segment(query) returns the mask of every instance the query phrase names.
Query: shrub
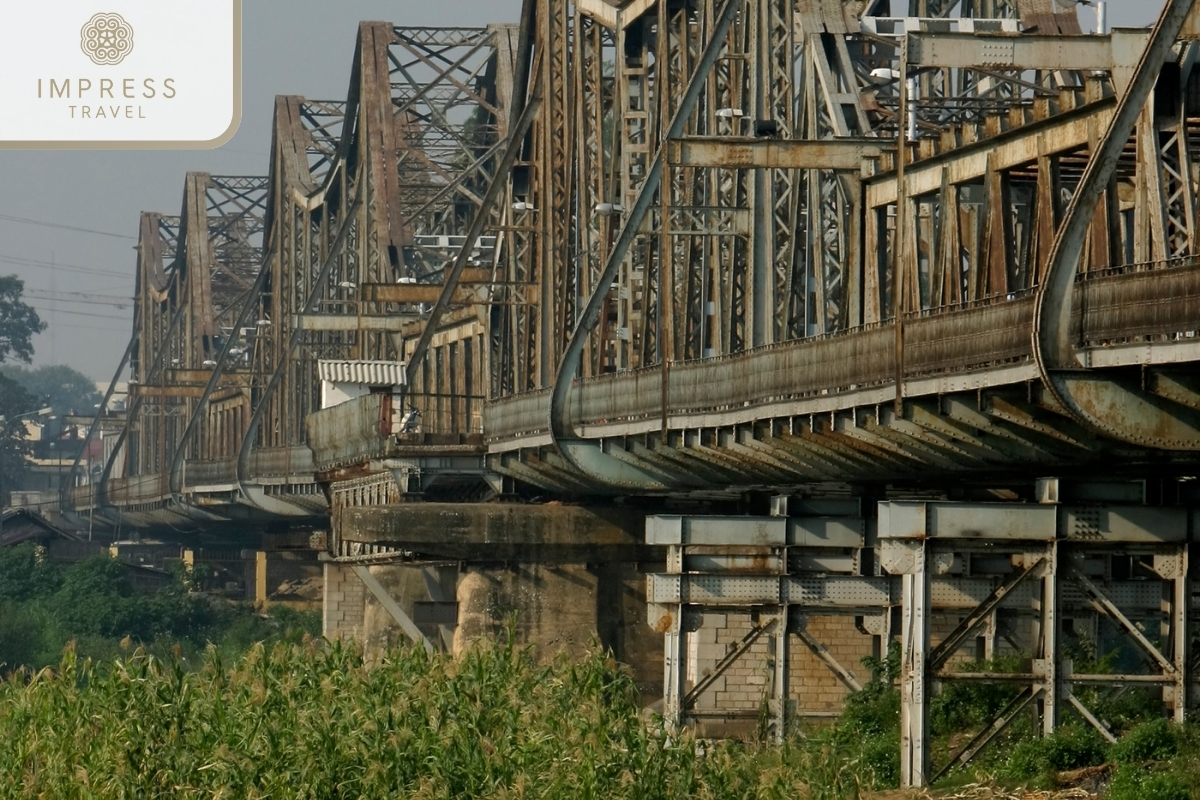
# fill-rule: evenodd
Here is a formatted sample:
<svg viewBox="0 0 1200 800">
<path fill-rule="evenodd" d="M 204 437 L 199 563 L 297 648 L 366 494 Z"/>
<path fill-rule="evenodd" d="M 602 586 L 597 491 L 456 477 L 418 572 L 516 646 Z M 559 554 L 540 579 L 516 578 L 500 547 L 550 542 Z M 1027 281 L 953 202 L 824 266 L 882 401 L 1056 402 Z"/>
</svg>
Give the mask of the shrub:
<svg viewBox="0 0 1200 800">
<path fill-rule="evenodd" d="M 6 600 L 25 601 L 35 597 L 49 595 L 55 591 L 61 581 L 62 567 L 47 560 L 37 546 L 31 543 L 24 543 L 12 547 L 0 548 L 0 599 Z"/>
<path fill-rule="evenodd" d="M 1160 718 L 1137 726 L 1122 737 L 1111 748 L 1111 759 L 1120 764 L 1139 764 L 1150 761 L 1167 761 L 1178 753 L 1179 745 L 1176 726 L 1165 719 Z"/>
<path fill-rule="evenodd" d="M 1118 767 L 1109 788 L 1107 800 L 1192 800 L 1192 793 L 1183 777 L 1173 772 L 1156 771 L 1139 765 L 1123 764 Z"/>
<path fill-rule="evenodd" d="M 875 675 L 861 690 L 847 696 L 842 714 L 835 725 L 813 737 L 813 745 L 823 751 L 818 766 L 838 770 L 851 763 L 855 781 L 855 789 L 878 790 L 898 787 L 900 777 L 900 755 L 899 738 L 900 694 L 894 684 L 900 673 L 900 647 L 894 642 L 883 659 L 865 658 L 862 663 Z"/>
<path fill-rule="evenodd" d="M 1108 748 L 1107 744 L 1093 728 L 1080 724 L 1064 725 L 1052 735 L 1020 741 L 1012 750 L 1003 766 L 1002 776 L 1018 781 L 1031 781 L 1043 785 L 1054 785 L 1056 772 L 1103 764 L 1106 760 Z"/>
<path fill-rule="evenodd" d="M 78 654 L 106 663 L 124 651 L 120 643 L 128 638 L 129 645 L 146 647 L 148 652 L 166 654 L 179 649 L 182 664 L 197 656 L 210 641 L 218 645 L 225 657 L 237 657 L 258 641 L 301 641 L 305 635 L 318 636 L 321 628 L 320 613 L 295 611 L 285 607 L 273 608 L 269 616 L 254 613 L 248 606 L 233 604 L 191 591 L 189 576 L 180 569 L 174 581 L 153 594 L 136 594 L 129 580 L 129 568 L 115 560 L 99 556 L 66 566 L 50 561 L 32 544 L 0 549 L 0 670 L 28 667 L 36 669 L 57 664 L 67 642 L 74 642 Z"/>
<path fill-rule="evenodd" d="M 37 615 L 20 604 L 6 603 L 0 606 L 0 666 L 10 667 L 34 663 L 38 661 L 43 649 L 43 631 L 46 623 Z"/>
</svg>

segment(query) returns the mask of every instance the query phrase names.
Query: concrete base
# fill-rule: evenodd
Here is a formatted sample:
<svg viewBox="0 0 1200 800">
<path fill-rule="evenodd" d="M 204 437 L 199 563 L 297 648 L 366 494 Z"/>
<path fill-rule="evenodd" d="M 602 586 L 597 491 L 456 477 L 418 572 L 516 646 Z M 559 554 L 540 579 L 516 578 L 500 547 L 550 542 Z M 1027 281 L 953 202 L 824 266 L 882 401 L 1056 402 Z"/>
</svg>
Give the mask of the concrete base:
<svg viewBox="0 0 1200 800">
<path fill-rule="evenodd" d="M 491 504 L 418 504 L 341 508 L 333 517 L 333 540 L 402 549 L 415 560 L 391 559 L 365 566 L 398 608 L 432 645 L 460 655 L 480 640 L 502 636 L 511 622 L 520 644 L 533 646 L 540 658 L 551 658 L 563 651 L 578 657 L 594 644 L 611 651 L 617 659 L 629 665 L 647 704 L 661 698 L 663 652 L 659 635 L 647 624 L 646 574 L 663 568 L 662 549 L 643 545 L 644 516 L 623 509 Z M 324 631 L 330 639 L 356 639 L 373 655 L 407 638 L 401 623 L 354 571 L 361 561 L 325 562 Z"/>
</svg>

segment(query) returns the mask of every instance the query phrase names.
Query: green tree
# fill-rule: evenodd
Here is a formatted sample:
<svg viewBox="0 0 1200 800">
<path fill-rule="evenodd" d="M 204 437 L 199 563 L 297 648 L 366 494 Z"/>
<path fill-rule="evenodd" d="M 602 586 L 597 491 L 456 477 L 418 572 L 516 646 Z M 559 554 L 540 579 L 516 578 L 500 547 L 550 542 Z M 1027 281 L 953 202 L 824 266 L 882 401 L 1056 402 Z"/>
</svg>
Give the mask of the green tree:
<svg viewBox="0 0 1200 800">
<path fill-rule="evenodd" d="M 17 383 L 0 374 L 0 417 L 4 417 L 0 424 L 0 508 L 8 505 L 11 489 L 18 477 L 26 469 L 25 456 L 29 449 L 25 428 L 16 417 L 36 409 L 36 399 Z"/>
<path fill-rule="evenodd" d="M 0 364 L 14 358 L 27 363 L 31 360 L 33 352 L 32 337 L 46 328 L 46 324 L 41 320 L 36 311 L 22 300 L 24 282 L 14 275 L 0 277 Z"/>
<path fill-rule="evenodd" d="M 47 328 L 34 309 L 22 301 L 24 282 L 14 275 L 0 277 L 0 363 L 13 359 L 29 362 L 33 353 L 32 337 Z M 8 503 L 8 490 L 17 474 L 24 469 L 24 455 L 27 450 L 24 428 L 14 420 L 16 416 L 34 409 L 36 400 L 18 384 L 0 376 L 0 415 L 6 419 L 0 426 L 0 508 Z"/>
<path fill-rule="evenodd" d="M 22 602 L 37 598 L 47 597 L 57 591 L 62 582 L 63 567 L 50 559 L 32 543 L 27 542 L 22 544 L 0 549 L 0 601 L 17 601 Z"/>
<path fill-rule="evenodd" d="M 53 408 L 55 414 L 61 415 L 72 413 L 91 415 L 95 407 L 102 399 L 94 384 L 87 376 L 65 365 L 44 366 L 29 368 L 13 365 L 0 367 L 0 374 L 18 383 L 35 398 L 36 402 Z"/>
</svg>

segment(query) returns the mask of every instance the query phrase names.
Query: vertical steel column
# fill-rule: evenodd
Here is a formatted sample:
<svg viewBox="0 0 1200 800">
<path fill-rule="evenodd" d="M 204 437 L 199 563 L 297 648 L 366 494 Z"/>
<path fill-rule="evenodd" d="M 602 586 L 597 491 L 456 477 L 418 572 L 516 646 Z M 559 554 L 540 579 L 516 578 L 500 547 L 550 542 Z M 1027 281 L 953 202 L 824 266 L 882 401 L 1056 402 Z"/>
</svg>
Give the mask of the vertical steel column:
<svg viewBox="0 0 1200 800">
<path fill-rule="evenodd" d="M 673 606 L 669 627 L 664 634 L 664 698 L 663 717 L 669 729 L 678 729 L 683 722 L 682 715 L 685 695 L 684 684 L 686 676 L 686 635 L 683 623 L 684 605 L 680 604 Z M 683 545 L 669 545 L 665 572 L 677 574 L 682 573 L 683 561 Z"/>
<path fill-rule="evenodd" d="M 984 629 L 983 635 L 980 637 L 982 641 L 982 659 L 988 661 L 995 659 L 995 649 L 998 630 L 998 611 L 993 611 L 989 616 Z"/>
<path fill-rule="evenodd" d="M 922 540 L 913 544 L 914 563 L 910 572 L 902 575 L 902 661 L 901 684 L 901 787 L 921 787 L 925 785 L 930 766 L 928 696 L 929 683 L 927 673 L 930 613 L 930 581 L 927 569 L 928 543 Z"/>
<path fill-rule="evenodd" d="M 1052 734 L 1058 725 L 1060 688 L 1059 681 L 1059 642 L 1060 622 L 1059 605 L 1060 597 L 1059 586 L 1060 544 L 1056 541 L 1048 544 L 1043 572 L 1043 582 L 1041 602 L 1041 644 L 1039 661 L 1035 666 L 1035 671 L 1044 682 L 1040 701 L 1043 736 Z"/>
<path fill-rule="evenodd" d="M 903 316 L 905 309 L 904 298 L 906 291 L 908 237 L 907 216 L 909 202 L 906 191 L 905 171 L 909 144 L 903 122 L 907 114 L 910 101 L 908 94 L 908 37 L 906 36 L 901 45 L 899 87 L 899 110 L 897 118 L 897 148 L 896 177 L 897 187 L 895 229 L 892 256 L 892 298 L 894 333 L 895 385 L 895 412 L 897 416 L 903 416 L 904 348 L 904 333 Z"/>
<path fill-rule="evenodd" d="M 757 347 L 773 342 L 773 319 L 775 311 L 773 256 L 771 250 L 773 235 L 773 203 L 767 169 L 754 169 L 747 187 L 748 192 L 747 201 L 752 217 L 752 230 L 750 240 L 749 297 L 746 301 L 748 347 Z M 751 109 L 752 125 L 771 117 L 767 84 L 770 79 L 770 39 L 769 2 L 758 0 L 750 17 L 750 57 L 746 59 L 750 72 L 750 84 L 754 92 Z"/>
<path fill-rule="evenodd" d="M 785 603 L 779 609 L 775 633 L 771 641 L 773 664 L 772 706 L 771 710 L 774 740 L 781 745 L 786 736 L 788 717 L 787 711 L 789 696 L 790 632 L 788 623 L 789 619 L 789 608 Z"/>
<path fill-rule="evenodd" d="M 1173 584 L 1172 625 L 1172 661 L 1175 668 L 1175 680 L 1173 698 L 1173 717 L 1177 723 L 1184 723 L 1187 711 L 1191 684 L 1189 659 L 1191 638 L 1190 619 L 1191 589 L 1189 575 L 1189 543 L 1180 544 Z"/>
</svg>

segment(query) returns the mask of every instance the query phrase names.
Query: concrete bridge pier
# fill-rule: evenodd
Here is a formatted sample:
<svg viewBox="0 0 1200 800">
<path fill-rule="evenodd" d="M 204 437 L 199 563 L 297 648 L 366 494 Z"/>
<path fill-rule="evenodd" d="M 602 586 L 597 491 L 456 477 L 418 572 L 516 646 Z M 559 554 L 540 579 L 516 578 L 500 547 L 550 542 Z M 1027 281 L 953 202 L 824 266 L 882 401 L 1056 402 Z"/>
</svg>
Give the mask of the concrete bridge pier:
<svg viewBox="0 0 1200 800">
<path fill-rule="evenodd" d="M 374 654 L 404 638 L 459 655 L 483 637 L 501 635 L 513 624 L 519 644 L 533 645 L 540 657 L 550 657 L 562 650 L 578 655 L 595 643 L 612 651 L 616 658 L 630 666 L 644 697 L 651 701 L 661 695 L 662 650 L 659 635 L 646 625 L 645 574 L 662 569 L 663 549 L 643 542 L 644 515 L 621 508 L 487 503 L 403 503 L 394 505 L 347 507 L 336 510 L 333 517 L 333 553 L 325 561 L 324 633 L 331 639 L 355 638 Z"/>
</svg>

